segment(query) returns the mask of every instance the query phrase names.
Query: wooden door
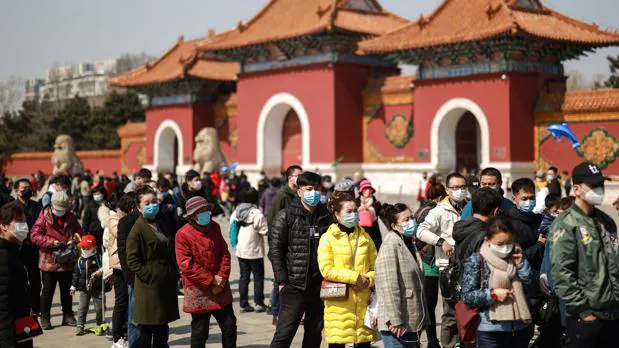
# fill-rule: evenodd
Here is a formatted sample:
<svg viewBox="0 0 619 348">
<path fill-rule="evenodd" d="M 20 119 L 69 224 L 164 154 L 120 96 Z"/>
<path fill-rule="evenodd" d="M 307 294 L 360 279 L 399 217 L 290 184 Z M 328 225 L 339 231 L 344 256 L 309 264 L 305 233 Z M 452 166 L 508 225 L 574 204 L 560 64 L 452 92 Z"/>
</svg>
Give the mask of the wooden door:
<svg viewBox="0 0 619 348">
<path fill-rule="evenodd" d="M 302 154 L 302 133 L 300 121 L 295 111 L 292 108 L 287 114 L 284 121 L 282 132 L 282 163 L 281 170 L 284 171 L 291 165 L 302 165 L 303 161 Z"/>
<path fill-rule="evenodd" d="M 475 116 L 469 112 L 466 112 L 460 119 L 456 127 L 456 170 L 459 171 L 463 168 L 467 168 L 469 171 L 473 170 L 477 171 L 479 166 L 478 149 L 478 135 L 479 129 Z"/>
</svg>

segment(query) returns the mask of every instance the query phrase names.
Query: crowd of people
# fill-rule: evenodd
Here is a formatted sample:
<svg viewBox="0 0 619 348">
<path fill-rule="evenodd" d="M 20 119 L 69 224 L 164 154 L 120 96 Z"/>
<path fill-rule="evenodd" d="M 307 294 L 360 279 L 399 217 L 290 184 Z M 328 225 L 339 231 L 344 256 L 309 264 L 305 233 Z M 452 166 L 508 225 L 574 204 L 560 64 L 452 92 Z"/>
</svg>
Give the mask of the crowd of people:
<svg viewBox="0 0 619 348">
<path fill-rule="evenodd" d="M 244 174 L 188 171 L 179 183 L 173 173 L 159 173 L 155 181 L 150 170 L 142 169 L 132 177 L 87 172 L 80 176 L 55 175 L 45 180 L 41 172 L 28 178 L 2 179 L 0 217 L 0 347 L 32 347 L 37 330 L 25 338 L 21 322 L 39 321 L 43 330 L 52 329 L 52 300 L 58 284 L 62 313 L 61 325 L 75 327 L 77 336 L 93 333 L 110 336 L 112 347 L 168 347 L 169 324 L 179 318 L 178 294 L 183 294 L 182 311 L 191 315 L 191 347 L 206 347 L 212 315 L 220 326 L 222 347 L 237 347 L 237 323 L 230 280 L 233 254 L 239 266 L 239 313 L 269 313 L 276 329 L 270 347 L 290 347 L 300 325 L 304 325 L 303 347 L 320 347 L 323 338 L 330 347 L 367 347 L 380 338 L 385 347 L 420 347 L 424 331 L 428 347 L 555 347 L 613 347 L 614 330 L 619 328 L 619 243 L 615 221 L 597 207 L 603 201 L 605 177 L 596 165 L 582 162 L 569 175 L 552 168 L 544 173 L 505 184 L 500 170 L 485 167 L 479 174 L 453 172 L 445 177 L 424 174 L 417 193 L 419 208 L 402 203 L 380 203 L 373 184 L 358 173 L 333 183 L 332 178 L 291 165 L 281 177 L 267 178 L 265 174 L 254 189 Z M 268 306 L 264 297 L 265 256 L 271 261 L 274 279 Z M 109 331 L 103 315 L 105 293 L 114 290 L 112 326 Z M 95 328 L 85 327 L 91 302 L 94 306 Z M 441 297 L 440 336 L 434 313 Z M 75 318 L 72 297 L 78 295 L 79 305 Z M 222 231 L 219 222 L 229 220 L 229 230 Z M 253 306 L 250 302 L 249 287 L 253 277 Z"/>
</svg>

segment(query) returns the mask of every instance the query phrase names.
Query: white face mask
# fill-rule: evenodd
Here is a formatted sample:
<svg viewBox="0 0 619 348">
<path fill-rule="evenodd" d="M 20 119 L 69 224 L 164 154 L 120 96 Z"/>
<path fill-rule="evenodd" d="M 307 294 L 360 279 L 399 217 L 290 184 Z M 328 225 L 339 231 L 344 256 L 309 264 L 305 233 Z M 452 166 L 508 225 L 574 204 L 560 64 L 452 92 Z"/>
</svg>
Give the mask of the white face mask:
<svg viewBox="0 0 619 348">
<path fill-rule="evenodd" d="M 456 190 L 451 190 L 451 192 L 450 196 L 452 200 L 458 203 L 459 203 L 465 200 L 467 196 L 467 192 L 469 192 L 465 189 L 460 189 Z"/>
<path fill-rule="evenodd" d="M 489 246 L 492 251 L 498 256 L 502 258 L 505 258 L 509 256 L 513 250 L 514 246 L 513 244 L 496 245 L 489 242 Z"/>
<path fill-rule="evenodd" d="M 53 209 L 52 210 L 53 215 L 58 216 L 56 217 L 61 217 L 65 215 L 66 213 L 66 211 L 60 211 Z"/>
<path fill-rule="evenodd" d="M 603 201 L 605 192 L 604 187 L 597 187 L 593 189 L 590 190 L 585 193 L 584 200 L 588 203 L 592 205 L 601 205 Z"/>
<path fill-rule="evenodd" d="M 22 242 L 27 238 L 29 230 L 26 222 L 15 222 L 15 232 L 13 232 L 13 236 L 18 240 Z"/>
<path fill-rule="evenodd" d="M 95 249 L 91 249 L 87 250 L 82 250 L 82 255 L 84 258 L 88 258 L 94 255 L 95 251 Z"/>
</svg>

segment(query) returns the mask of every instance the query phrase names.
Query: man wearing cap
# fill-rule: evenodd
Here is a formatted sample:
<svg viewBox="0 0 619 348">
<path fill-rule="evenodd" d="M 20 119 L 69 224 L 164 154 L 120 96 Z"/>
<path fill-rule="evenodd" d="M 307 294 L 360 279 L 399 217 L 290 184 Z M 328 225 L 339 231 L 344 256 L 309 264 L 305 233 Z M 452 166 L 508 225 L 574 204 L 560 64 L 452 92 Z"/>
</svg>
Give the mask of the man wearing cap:
<svg viewBox="0 0 619 348">
<path fill-rule="evenodd" d="M 565 301 L 567 320 L 567 334 L 566 347 L 616 347 L 616 335 L 619 329 L 619 244 L 616 224 L 609 216 L 595 206 L 602 204 L 604 196 L 604 182 L 609 179 L 603 176 L 599 167 L 591 163 L 581 163 L 572 171 L 573 192 L 576 199 L 574 205 L 556 218 L 550 229 L 553 243 L 551 253 L 552 273 L 555 280 L 555 290 L 561 300 Z"/>
<path fill-rule="evenodd" d="M 192 347 L 204 347 L 208 339 L 210 317 L 214 316 L 222 332 L 222 347 L 236 347 L 237 333 L 236 318 L 233 311 L 232 304 L 233 299 L 229 281 L 231 269 L 231 256 L 218 224 L 211 220 L 211 206 L 204 197 L 191 197 L 187 202 L 185 208 L 187 212 L 184 217 L 188 222 L 178 232 L 176 236 L 176 257 L 181 273 L 185 294 L 184 298 L 183 311 L 192 315 L 190 343 Z"/>
<path fill-rule="evenodd" d="M 62 326 L 76 326 L 76 321 L 73 313 L 70 289 L 73 271 L 77 258 L 61 264 L 57 262 L 54 252 L 59 252 L 75 242 L 75 234 L 82 235 L 82 229 L 76 217 L 70 210 L 69 197 L 65 191 L 54 192 L 51 198 L 51 204 L 42 211 L 31 230 L 31 242 L 39 247 L 39 267 L 41 271 L 42 287 L 40 304 L 41 308 L 41 327 L 46 330 L 51 329 L 50 316 L 52 301 L 57 282 L 60 288 L 60 295 L 63 313 Z"/>
</svg>

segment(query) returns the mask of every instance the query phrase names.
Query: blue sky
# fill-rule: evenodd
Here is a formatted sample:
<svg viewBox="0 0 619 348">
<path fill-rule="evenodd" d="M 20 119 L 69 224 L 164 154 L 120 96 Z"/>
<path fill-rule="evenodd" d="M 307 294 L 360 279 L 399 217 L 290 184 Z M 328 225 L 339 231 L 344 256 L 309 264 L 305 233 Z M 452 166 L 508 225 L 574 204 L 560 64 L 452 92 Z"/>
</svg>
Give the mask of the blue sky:
<svg viewBox="0 0 619 348">
<path fill-rule="evenodd" d="M 8 0 L 3 2 L 0 11 L 0 49 L 2 53 L 0 60 L 0 80 L 5 80 L 10 74 L 25 78 L 43 77 L 46 69 L 57 63 L 79 63 L 114 58 L 125 52 L 138 53 L 143 51 L 153 55 L 159 55 L 172 45 L 181 33 L 187 38 L 203 36 L 212 28 L 219 32 L 233 27 L 241 20 L 249 20 L 268 0 L 116 0 L 98 1 L 76 0 Z M 617 17 L 619 10 L 619 0 L 544 0 L 545 5 L 578 19 L 596 23 L 605 28 L 619 28 Z M 609 74 L 605 55 L 619 55 L 619 48 L 599 50 L 597 54 L 567 63 L 566 71 L 579 70 L 589 80 L 597 73 Z M 382 0 L 381 4 L 388 10 L 410 19 L 417 19 L 420 14 L 431 12 L 441 0 Z"/>
</svg>

